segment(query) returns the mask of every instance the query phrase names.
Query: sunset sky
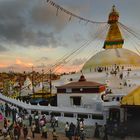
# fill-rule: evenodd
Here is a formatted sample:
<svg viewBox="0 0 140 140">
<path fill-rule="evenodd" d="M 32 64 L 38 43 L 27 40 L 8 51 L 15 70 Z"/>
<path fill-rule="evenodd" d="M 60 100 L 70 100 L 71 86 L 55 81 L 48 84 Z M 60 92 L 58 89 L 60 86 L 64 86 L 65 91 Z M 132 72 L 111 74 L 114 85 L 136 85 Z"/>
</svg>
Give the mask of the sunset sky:
<svg viewBox="0 0 140 140">
<path fill-rule="evenodd" d="M 58 10 L 58 14 L 56 17 L 56 9 L 48 4 L 45 0 L 0 0 L 0 71 L 8 71 L 10 70 L 23 72 L 24 70 L 31 71 L 31 67 L 34 66 L 34 69 L 40 71 L 42 68 L 46 71 L 62 57 L 83 45 L 87 40 L 92 40 L 93 42 L 80 51 L 77 55 L 72 56 L 72 58 L 69 58 L 68 63 L 62 67 L 58 69 L 59 72 L 66 71 L 70 71 L 79 70 L 86 61 L 93 55 L 102 49 L 103 44 L 106 32 L 99 37 L 95 41 L 94 37 L 97 30 L 102 29 L 106 29 L 104 25 L 99 25 L 81 22 L 77 19 L 73 18 L 69 22 L 69 15 L 66 14 Z M 131 28 L 135 31 L 140 34 L 140 0 L 53 0 L 64 8 L 82 17 L 96 21 L 107 21 L 108 15 L 113 5 L 115 5 L 120 14 L 120 22 Z M 129 35 L 125 34 L 126 40 L 124 47 L 132 50 L 136 52 L 136 50 L 134 46 L 135 42 L 140 44 L 138 39 L 131 38 Z M 140 48 L 137 46 L 138 50 Z"/>
</svg>

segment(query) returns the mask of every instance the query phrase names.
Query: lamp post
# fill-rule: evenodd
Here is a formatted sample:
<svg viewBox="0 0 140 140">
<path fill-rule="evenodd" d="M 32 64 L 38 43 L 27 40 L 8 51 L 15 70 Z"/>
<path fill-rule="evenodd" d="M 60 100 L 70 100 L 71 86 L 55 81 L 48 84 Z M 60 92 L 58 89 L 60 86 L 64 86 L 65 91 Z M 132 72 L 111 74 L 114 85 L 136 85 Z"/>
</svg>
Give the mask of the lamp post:
<svg viewBox="0 0 140 140">
<path fill-rule="evenodd" d="M 51 80 L 52 76 L 51 77 L 52 73 L 51 68 L 50 70 L 50 95 L 52 92 L 52 84 Z"/>
<path fill-rule="evenodd" d="M 42 68 L 42 93 L 44 91 L 44 87 L 43 83 L 44 79 L 44 70 Z"/>
<path fill-rule="evenodd" d="M 33 71 L 34 73 L 33 69 L 33 65 L 32 67 L 32 93 L 34 93 L 34 78 Z"/>
</svg>

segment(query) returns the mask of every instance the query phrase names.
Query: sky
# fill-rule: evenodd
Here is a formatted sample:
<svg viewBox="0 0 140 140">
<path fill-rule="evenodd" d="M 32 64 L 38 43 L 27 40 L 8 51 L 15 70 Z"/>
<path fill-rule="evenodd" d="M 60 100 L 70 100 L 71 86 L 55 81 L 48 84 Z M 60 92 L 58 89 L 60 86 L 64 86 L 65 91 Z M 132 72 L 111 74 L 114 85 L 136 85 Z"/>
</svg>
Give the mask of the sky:
<svg viewBox="0 0 140 140">
<path fill-rule="evenodd" d="M 58 10 L 58 15 L 56 15 L 56 9 L 48 4 L 45 0 L 0 0 L 0 71 L 11 71 L 11 70 L 16 72 L 31 71 L 33 67 L 37 71 L 41 71 L 43 68 L 45 72 L 46 71 L 59 60 L 73 51 L 79 48 L 88 41 L 90 41 L 89 45 L 85 45 L 82 50 L 67 60 L 64 65 L 57 69 L 58 72 L 65 72 L 79 70 L 88 59 L 96 53 L 102 49 L 107 29 L 105 25 L 101 24 L 86 24 L 73 17 L 69 22 L 69 15 L 66 14 Z M 133 29 L 138 33 L 140 32 L 140 25 L 139 27 L 140 19 L 140 7 L 140 0 L 53 0 L 64 8 L 82 17 L 96 21 L 100 21 L 107 22 L 109 12 L 111 11 L 112 5 L 115 5 L 120 14 L 120 22 Z M 132 39 L 129 41 L 131 37 L 124 33 L 127 40 L 124 47 L 132 50 L 136 52 L 134 48 L 132 40 L 139 42 L 137 40 Z M 98 34 L 99 29 L 102 33 L 101 37 Z M 97 34 L 97 39 L 94 38 Z"/>
</svg>

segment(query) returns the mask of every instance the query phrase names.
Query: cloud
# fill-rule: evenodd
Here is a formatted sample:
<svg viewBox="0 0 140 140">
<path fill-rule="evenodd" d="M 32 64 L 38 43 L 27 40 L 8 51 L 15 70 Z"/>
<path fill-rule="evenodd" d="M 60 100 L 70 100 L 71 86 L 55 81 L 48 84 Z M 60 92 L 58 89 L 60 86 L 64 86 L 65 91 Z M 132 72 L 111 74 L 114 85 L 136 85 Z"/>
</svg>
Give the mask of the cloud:
<svg viewBox="0 0 140 140">
<path fill-rule="evenodd" d="M 53 31 L 54 30 L 57 32 L 62 30 L 67 24 L 68 17 L 67 15 L 60 12 L 59 10 L 58 15 L 57 17 L 56 14 L 56 8 L 55 8 L 51 6 L 47 6 L 47 2 L 46 4 L 40 4 L 33 7 L 31 15 L 34 22 L 38 23 L 37 24 L 42 26 L 47 25 L 50 27 L 53 27 Z"/>
<path fill-rule="evenodd" d="M 8 51 L 8 49 L 2 45 L 0 43 L 0 52 L 4 52 Z"/>
<path fill-rule="evenodd" d="M 18 72 L 21 71 L 31 71 L 32 69 L 33 63 L 29 61 L 26 62 L 18 58 L 17 58 L 15 62 L 15 63 L 12 64 L 8 66 L 6 66 L 0 69 L 0 70 L 4 70 L 3 69 L 11 71 L 11 70 L 14 71 Z"/>
<path fill-rule="evenodd" d="M 33 66 L 33 63 L 28 61 L 29 62 L 26 62 L 18 58 L 16 59 L 16 63 L 14 64 L 19 65 L 20 65 L 24 67 L 29 67 Z"/>
<path fill-rule="evenodd" d="M 76 43 L 80 42 L 84 40 L 85 40 L 83 36 L 79 33 L 75 33 L 74 36 L 73 36 Z"/>
<path fill-rule="evenodd" d="M 38 62 L 42 61 L 40 62 L 44 61 L 42 62 L 47 61 L 50 59 L 47 57 L 42 57 L 36 61 Z"/>
<path fill-rule="evenodd" d="M 97 25 L 96 28 L 93 28 L 93 26 L 90 26 L 90 31 L 89 29 L 88 35 L 92 40 L 96 39 L 97 40 L 104 41 L 106 37 L 109 27 L 106 23 L 103 25 Z"/>
<path fill-rule="evenodd" d="M 46 65 L 45 64 L 41 64 L 34 67 L 38 68 L 42 68 L 41 69 L 46 67 Z"/>
<path fill-rule="evenodd" d="M 87 59 L 85 58 L 78 58 L 74 60 L 73 60 L 72 64 L 73 66 L 80 65 L 81 65 L 87 61 Z"/>
<path fill-rule="evenodd" d="M 66 47 L 67 45 L 61 37 L 61 31 L 63 31 L 68 24 L 69 15 L 68 15 L 64 13 L 59 10 L 58 15 L 57 17 L 56 14 L 56 8 L 49 6 L 45 0 L 14 0 L 3 0 L 1 1 L 0 2 L 0 41 L 5 43 L 4 47 L 10 44 L 11 44 L 12 47 L 16 46 L 25 47 L 57 47 L 62 46 Z M 63 6 L 65 8 L 79 15 L 81 11 L 87 11 L 89 6 L 86 1 L 79 4 L 79 2 L 73 3 L 69 1 L 67 2 L 63 1 L 63 4 L 57 3 Z M 76 36 L 76 41 L 80 41 L 80 36 Z"/>
<path fill-rule="evenodd" d="M 47 5 L 46 1 L 45 3 L 41 2 L 38 0 L 29 0 L 31 1 L 25 0 L 14 0 L 8 1 L 10 0 L 8 0 L 0 1 L 0 41 L 4 42 L 6 44 L 14 44 L 20 46 L 27 47 L 31 46 L 42 47 L 42 46 L 49 47 L 47 46 L 55 47 L 62 46 L 64 45 L 63 41 L 59 38 L 57 36 L 57 32 L 54 33 L 54 29 L 61 31 L 65 26 L 64 27 L 65 22 L 63 22 L 63 16 L 58 17 L 57 19 L 55 15 L 53 15 L 53 10 L 45 5 Z M 47 27 L 51 26 L 53 30 L 49 30 L 51 29 Z"/>
</svg>

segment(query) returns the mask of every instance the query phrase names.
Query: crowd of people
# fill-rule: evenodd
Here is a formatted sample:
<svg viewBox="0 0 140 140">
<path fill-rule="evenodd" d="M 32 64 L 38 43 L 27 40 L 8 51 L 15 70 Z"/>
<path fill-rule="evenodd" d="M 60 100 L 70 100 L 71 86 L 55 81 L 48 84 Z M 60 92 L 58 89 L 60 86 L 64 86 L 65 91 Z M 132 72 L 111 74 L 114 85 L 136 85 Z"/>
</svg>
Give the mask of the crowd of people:
<svg viewBox="0 0 140 140">
<path fill-rule="evenodd" d="M 107 126 L 105 125 L 103 126 L 99 126 L 99 125 L 96 121 L 95 126 L 94 137 L 97 138 L 99 138 L 103 140 L 108 140 L 107 130 Z"/>
<path fill-rule="evenodd" d="M 50 123 L 52 128 L 53 128 L 53 134 L 52 132 L 53 136 L 55 131 L 55 126 L 58 126 L 58 122 L 57 118 L 55 121 L 55 116 L 53 116 L 52 115 L 51 120 L 47 120 L 47 118 L 45 114 L 42 115 L 37 113 L 36 111 L 33 115 L 29 114 L 26 116 L 22 114 L 23 113 L 16 111 L 19 109 L 16 109 L 15 119 L 12 119 L 12 121 L 8 120 L 7 117 L 4 117 L 4 122 L 3 127 L 1 131 L 1 135 L 3 135 L 4 139 L 11 140 L 11 139 L 16 140 L 20 140 L 21 132 L 23 135 L 25 140 L 30 140 L 30 138 L 28 136 L 29 128 L 32 134 L 32 137 L 34 140 L 36 132 L 37 133 L 41 133 L 41 137 L 47 139 L 48 136 L 47 131 L 48 133 L 47 123 Z M 24 121 L 25 119 L 29 121 L 30 122 L 26 123 Z M 12 116 L 10 117 L 14 118 L 12 113 Z M 5 112 L 7 112 L 6 109 Z M 28 119 L 27 117 L 28 115 Z"/>
<path fill-rule="evenodd" d="M 73 124 L 73 123 L 72 121 L 69 125 L 69 122 L 66 122 L 65 127 L 65 136 L 69 138 L 69 140 L 73 140 L 71 139 L 78 140 L 85 140 L 85 134 L 84 127 L 84 123 L 83 119 L 77 119 L 77 125 Z"/>
<path fill-rule="evenodd" d="M 48 119 L 48 116 L 45 114 L 41 114 L 37 112 L 39 111 L 32 112 L 32 114 L 28 113 L 26 110 L 7 103 L 3 104 L 0 105 L 4 107 L 2 107 L 0 115 L 0 121 L 2 121 L 3 125 L 2 129 L 0 129 L 0 137 L 4 137 L 1 139 L 6 140 L 20 140 L 22 134 L 22 137 L 23 135 L 25 140 L 30 140 L 35 138 L 36 137 L 36 133 L 41 133 L 41 137 L 47 139 L 48 137 L 48 126 L 51 128 L 52 132 L 52 136 L 53 140 L 57 140 L 58 138 L 57 131 L 56 133 L 56 128 L 59 126 L 58 117 L 53 114 L 52 113 Z M 66 137 L 70 140 L 85 140 L 85 133 L 84 120 L 82 119 L 77 119 L 77 124 L 66 122 L 65 128 L 63 128 Z M 29 132 L 30 130 L 30 134 L 29 136 Z"/>
</svg>

